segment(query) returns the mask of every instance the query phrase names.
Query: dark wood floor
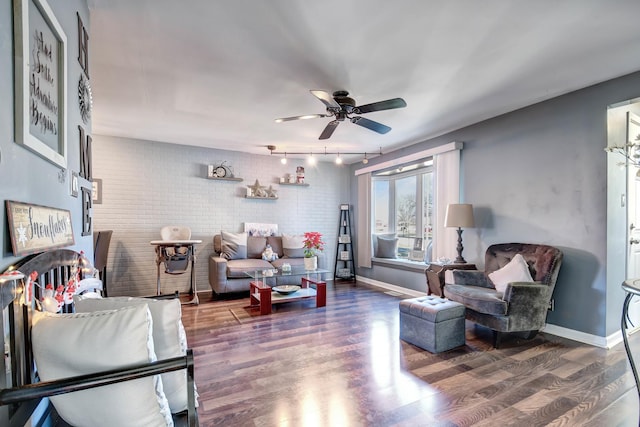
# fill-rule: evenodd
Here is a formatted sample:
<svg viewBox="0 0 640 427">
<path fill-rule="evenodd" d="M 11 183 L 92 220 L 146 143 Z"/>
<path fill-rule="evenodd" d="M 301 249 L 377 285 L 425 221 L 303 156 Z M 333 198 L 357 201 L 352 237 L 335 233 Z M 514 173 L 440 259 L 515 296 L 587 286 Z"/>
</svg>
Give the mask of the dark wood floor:
<svg viewBox="0 0 640 427">
<path fill-rule="evenodd" d="M 499 350 L 491 348 L 491 332 L 467 322 L 466 346 L 435 355 L 399 340 L 398 302 L 408 296 L 387 294 L 382 290 L 361 284 L 339 283 L 328 286 L 327 307 L 316 309 L 312 300 L 277 305 L 272 315 L 260 316 L 249 308 L 249 297 L 218 302 L 203 297 L 199 306 L 183 306 L 183 320 L 196 361 L 195 375 L 199 393 L 199 413 L 201 426 L 579 426 L 638 426 L 638 396 L 622 344 L 607 350 L 540 333 L 531 342 L 508 336 Z M 640 353 L 640 338 L 633 338 Z"/>
</svg>

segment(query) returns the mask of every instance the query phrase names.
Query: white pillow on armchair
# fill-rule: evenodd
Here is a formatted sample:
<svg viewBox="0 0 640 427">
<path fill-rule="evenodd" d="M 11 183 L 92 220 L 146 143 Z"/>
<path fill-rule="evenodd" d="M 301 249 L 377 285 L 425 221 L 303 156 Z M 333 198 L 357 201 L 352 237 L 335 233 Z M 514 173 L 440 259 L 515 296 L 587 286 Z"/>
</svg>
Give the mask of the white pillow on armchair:
<svg viewBox="0 0 640 427">
<path fill-rule="evenodd" d="M 504 293 L 508 284 L 514 282 L 532 282 L 534 281 L 531 275 L 527 264 L 524 258 L 521 254 L 516 254 L 508 264 L 498 270 L 497 270 L 487 275 L 494 285 L 497 291 Z"/>
</svg>

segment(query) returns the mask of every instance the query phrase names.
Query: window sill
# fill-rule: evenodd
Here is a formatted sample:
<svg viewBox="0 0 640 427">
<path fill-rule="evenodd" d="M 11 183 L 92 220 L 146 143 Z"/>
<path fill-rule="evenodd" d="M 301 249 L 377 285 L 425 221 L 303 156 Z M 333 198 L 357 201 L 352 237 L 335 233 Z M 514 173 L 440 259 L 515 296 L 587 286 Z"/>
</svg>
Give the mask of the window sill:
<svg viewBox="0 0 640 427">
<path fill-rule="evenodd" d="M 428 265 L 423 262 L 419 261 L 413 261 L 406 259 L 392 258 L 378 258 L 372 257 L 372 264 L 392 268 L 423 273 L 426 269 Z"/>
</svg>

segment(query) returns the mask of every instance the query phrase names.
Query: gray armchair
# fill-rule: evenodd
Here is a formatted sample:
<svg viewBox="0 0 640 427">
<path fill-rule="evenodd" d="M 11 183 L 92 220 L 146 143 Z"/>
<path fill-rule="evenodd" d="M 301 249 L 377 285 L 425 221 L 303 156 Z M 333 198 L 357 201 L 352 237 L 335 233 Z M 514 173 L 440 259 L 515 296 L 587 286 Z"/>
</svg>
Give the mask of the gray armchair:
<svg viewBox="0 0 640 427">
<path fill-rule="evenodd" d="M 532 338 L 545 324 L 547 312 L 561 264 L 563 255 L 561 251 L 551 246 L 534 244 L 510 243 L 490 245 L 485 255 L 485 271 L 471 270 L 453 270 L 454 283 L 445 285 L 445 296 L 451 300 L 461 303 L 466 306 L 466 319 L 494 330 L 494 347 L 499 348 L 502 333 L 527 332 L 527 337 Z M 504 293 L 496 290 L 488 275 L 507 265 L 516 254 L 521 254 L 526 262 L 534 282 L 514 282 L 507 284 Z"/>
</svg>

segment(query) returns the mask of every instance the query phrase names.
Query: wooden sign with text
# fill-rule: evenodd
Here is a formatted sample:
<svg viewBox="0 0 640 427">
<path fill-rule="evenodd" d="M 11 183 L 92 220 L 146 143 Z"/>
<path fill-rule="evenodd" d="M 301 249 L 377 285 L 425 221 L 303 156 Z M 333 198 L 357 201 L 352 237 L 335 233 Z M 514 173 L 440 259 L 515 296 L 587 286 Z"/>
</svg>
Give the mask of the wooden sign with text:
<svg viewBox="0 0 640 427">
<path fill-rule="evenodd" d="M 48 249 L 64 247 L 74 245 L 74 237 L 72 228 L 70 211 L 66 210 L 43 206 L 6 200 L 8 222 L 13 254 L 17 256 L 40 252 Z"/>
</svg>

